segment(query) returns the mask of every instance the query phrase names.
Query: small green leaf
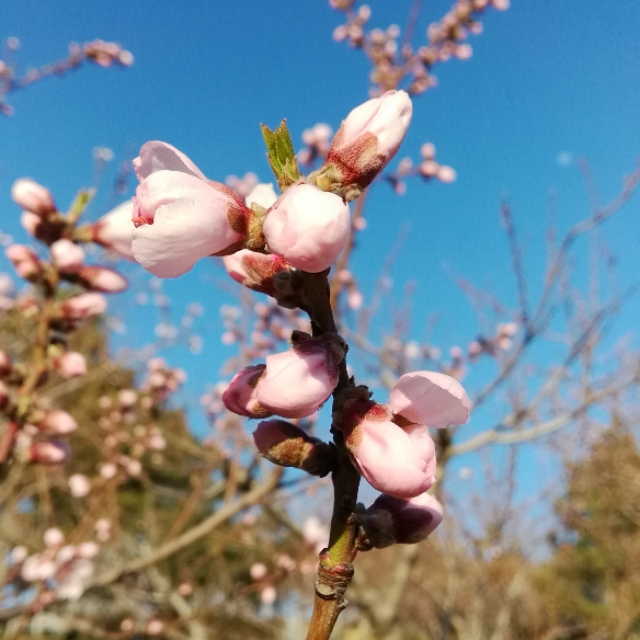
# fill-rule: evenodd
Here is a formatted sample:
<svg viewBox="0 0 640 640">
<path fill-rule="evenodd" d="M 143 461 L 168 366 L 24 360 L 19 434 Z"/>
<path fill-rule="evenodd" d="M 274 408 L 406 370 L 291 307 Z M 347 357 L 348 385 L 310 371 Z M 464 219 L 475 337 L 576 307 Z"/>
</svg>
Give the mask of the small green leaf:
<svg viewBox="0 0 640 640">
<path fill-rule="evenodd" d="M 292 140 L 286 124 L 286 120 L 283 120 L 281 124 L 273 131 L 263 124 L 261 126 L 263 136 L 267 150 L 267 158 L 281 190 L 283 191 L 301 177 L 298 167 Z"/>
<path fill-rule="evenodd" d="M 71 222 L 76 222 L 85 210 L 97 191 L 93 188 L 85 190 L 80 190 L 71 206 L 68 216 Z"/>
</svg>

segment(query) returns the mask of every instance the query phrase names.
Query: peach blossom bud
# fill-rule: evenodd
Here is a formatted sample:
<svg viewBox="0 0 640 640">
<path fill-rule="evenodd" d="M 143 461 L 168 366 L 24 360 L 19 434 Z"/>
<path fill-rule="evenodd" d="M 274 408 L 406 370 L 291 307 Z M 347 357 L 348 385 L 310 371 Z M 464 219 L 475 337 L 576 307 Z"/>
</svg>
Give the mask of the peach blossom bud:
<svg viewBox="0 0 640 640">
<path fill-rule="evenodd" d="M 90 493 L 91 485 L 87 477 L 81 474 L 74 474 L 68 478 L 68 485 L 72 496 L 77 498 L 84 497 Z"/>
<path fill-rule="evenodd" d="M 310 436 L 298 427 L 282 420 L 261 421 L 253 435 L 256 446 L 263 457 L 280 466 L 299 468 L 313 475 L 324 476 L 330 472 L 334 459 L 333 451 L 330 445 Z"/>
<path fill-rule="evenodd" d="M 121 406 L 125 408 L 129 408 L 133 407 L 136 403 L 137 399 L 137 394 L 134 390 L 128 389 L 124 389 L 118 392 L 118 401 Z"/>
<path fill-rule="evenodd" d="M 467 43 L 462 43 L 464 44 L 457 45 L 454 51 L 456 57 L 461 60 L 465 60 L 471 58 L 473 52 L 471 46 Z"/>
<path fill-rule="evenodd" d="M 439 166 L 436 174 L 438 179 L 442 182 L 447 183 L 451 183 L 455 181 L 457 177 L 455 170 L 451 167 L 442 165 L 444 166 Z"/>
<path fill-rule="evenodd" d="M 440 168 L 439 164 L 433 160 L 426 160 L 419 165 L 419 171 L 421 175 L 427 178 L 436 176 Z"/>
<path fill-rule="evenodd" d="M 510 5 L 510 1 L 508 0 L 492 0 L 492 4 L 495 9 L 501 11 L 507 10 L 508 9 Z"/>
<path fill-rule="evenodd" d="M 408 94 L 403 91 L 388 91 L 379 98 L 375 98 L 360 105 L 350 112 L 333 139 L 325 165 L 327 177 L 343 185 L 356 184 L 361 188 L 365 188 L 396 154 L 406 134 L 412 115 L 412 104 Z M 329 175 L 330 164 L 336 174 L 335 178 Z"/>
<path fill-rule="evenodd" d="M 12 549 L 10 553 L 10 559 L 13 564 L 19 564 L 23 562 L 28 556 L 28 551 L 26 547 L 22 546 L 17 546 Z"/>
<path fill-rule="evenodd" d="M 39 441 L 31 444 L 29 452 L 29 462 L 40 464 L 59 464 L 65 461 L 69 456 L 70 452 L 70 448 L 68 444 L 64 442 L 56 440 L 51 440 L 47 441 Z"/>
<path fill-rule="evenodd" d="M 379 496 L 373 504 L 367 509 L 366 513 L 358 516 L 358 521 L 364 529 L 370 545 L 375 548 L 383 548 L 397 543 L 402 544 L 414 544 L 426 539 L 435 529 L 443 519 L 443 508 L 436 498 L 427 492 L 409 500 L 405 500 L 385 495 Z"/>
<path fill-rule="evenodd" d="M 434 484 L 436 470 L 435 447 L 424 425 L 412 425 L 407 429 L 403 429 L 392 422 L 393 415 L 389 406 L 362 399 L 355 399 L 346 401 L 344 408 L 343 429 L 346 445 L 353 462 L 365 479 L 377 490 L 399 498 L 409 499 L 427 491 Z"/>
<path fill-rule="evenodd" d="M 12 263 L 16 269 L 17 273 L 23 278 L 28 279 L 35 277 L 40 273 L 41 269 L 40 261 L 34 252 L 24 245 L 14 244 L 8 247 L 5 251 L 5 255 Z"/>
<path fill-rule="evenodd" d="M 10 357 L 5 351 L 0 351 L 0 377 L 5 376 L 11 372 L 12 368 L 12 362 Z"/>
<path fill-rule="evenodd" d="M 67 239 L 62 238 L 53 243 L 50 248 L 51 254 L 53 261 L 60 271 L 65 272 L 75 272 L 84 264 L 85 258 L 85 253 L 82 247 Z"/>
<path fill-rule="evenodd" d="M 266 368 L 265 364 L 260 364 L 247 367 L 241 371 L 234 377 L 225 391 L 222 395 L 222 400 L 226 408 L 234 413 L 251 418 L 263 418 L 272 415 L 260 405 L 257 399 L 256 387 Z"/>
<path fill-rule="evenodd" d="M 159 277 L 166 278 L 176 277 L 189 271 L 198 259 L 214 254 L 228 254 L 245 236 L 251 212 L 237 194 L 223 184 L 208 181 L 188 157 L 166 143 L 156 141 L 146 143 L 133 163 L 140 182 L 134 200 L 134 230 L 132 247 L 135 258 L 146 270 Z"/>
<path fill-rule="evenodd" d="M 56 207 L 52 196 L 48 189 L 28 178 L 22 178 L 15 181 L 12 187 L 11 194 L 14 201 L 21 207 L 26 210 L 41 216 L 45 216 L 56 211 Z"/>
<path fill-rule="evenodd" d="M 29 211 L 23 211 L 20 218 L 20 222 L 24 229 L 32 236 L 36 236 L 39 228 L 42 223 L 42 218 L 36 214 Z"/>
<path fill-rule="evenodd" d="M 44 532 L 43 539 L 44 542 L 47 547 L 56 547 L 61 546 L 64 542 L 64 535 L 60 529 L 56 528 L 49 528 Z"/>
<path fill-rule="evenodd" d="M 263 604 L 268 606 L 274 604 L 277 598 L 277 594 L 276 590 L 273 586 L 269 586 L 261 591 L 260 595 L 260 599 Z"/>
<path fill-rule="evenodd" d="M 162 621 L 158 620 L 151 620 L 146 627 L 146 633 L 151 636 L 160 635 L 164 629 L 164 625 Z"/>
<path fill-rule="evenodd" d="M 86 360 L 83 355 L 77 352 L 67 352 L 55 361 L 55 366 L 61 376 L 67 379 L 81 376 L 86 374 L 87 370 Z"/>
<path fill-rule="evenodd" d="M 104 296 L 98 293 L 86 293 L 66 299 L 60 306 L 60 312 L 64 318 L 73 320 L 82 319 L 102 314 L 107 309 L 107 302 Z"/>
<path fill-rule="evenodd" d="M 245 199 L 245 203 L 247 207 L 251 207 L 254 203 L 268 210 L 276 201 L 278 197 L 275 191 L 272 183 L 261 183 L 256 185 Z"/>
<path fill-rule="evenodd" d="M 110 463 L 105 463 L 100 469 L 100 475 L 105 479 L 111 479 L 115 476 L 117 472 L 117 468 L 114 464 Z"/>
<path fill-rule="evenodd" d="M 254 581 L 258 581 L 264 578 L 267 574 L 267 567 L 262 563 L 254 563 L 250 568 L 250 576 Z"/>
<path fill-rule="evenodd" d="M 76 547 L 73 545 L 66 545 L 60 548 L 56 556 L 56 561 L 61 564 L 69 562 L 75 557 L 76 551 Z"/>
<path fill-rule="evenodd" d="M 483 351 L 483 348 L 481 344 L 477 341 L 473 341 L 469 344 L 468 348 L 468 352 L 471 357 L 480 355 Z"/>
<path fill-rule="evenodd" d="M 124 633 L 130 633 L 134 631 L 135 627 L 135 621 L 131 618 L 126 618 L 121 621 L 120 626 L 120 630 Z"/>
<path fill-rule="evenodd" d="M 291 281 L 290 266 L 283 258 L 274 254 L 262 254 L 245 249 L 222 258 L 224 266 L 231 278 L 252 290 L 267 294 L 275 297 L 278 289 L 282 290 L 285 284 L 284 280 Z M 281 277 L 277 286 L 274 281 L 277 277 Z M 293 289 L 289 287 L 292 293 Z"/>
<path fill-rule="evenodd" d="M 500 335 L 505 335 L 503 336 L 511 337 L 515 335 L 518 331 L 518 324 L 514 322 L 510 322 L 506 323 L 499 323 L 496 328 L 496 332 Z"/>
<path fill-rule="evenodd" d="M 65 411 L 59 410 L 52 410 L 45 413 L 44 419 L 43 419 L 38 426 L 42 429 L 57 435 L 65 435 L 74 431 L 77 429 L 77 424 L 73 417 Z"/>
<path fill-rule="evenodd" d="M 470 411 L 470 401 L 462 385 L 452 377 L 439 372 L 419 371 L 402 375 L 390 392 L 389 403 L 394 414 L 398 414 L 410 422 L 429 425 L 438 428 L 445 428 L 449 426 L 464 424 L 468 419 Z"/>
<path fill-rule="evenodd" d="M 132 249 L 132 239 L 134 228 L 133 219 L 133 213 L 134 205 L 133 200 L 128 200 L 100 218 L 92 226 L 93 240 L 107 249 L 116 253 L 125 259 L 134 260 Z"/>
<path fill-rule="evenodd" d="M 97 556 L 99 550 L 99 546 L 94 542 L 89 541 L 80 543 L 77 547 L 77 553 L 78 557 L 86 559 L 91 559 Z"/>
<path fill-rule="evenodd" d="M 424 143 L 421 147 L 420 152 L 422 157 L 426 160 L 434 160 L 436 151 L 434 143 Z"/>
<path fill-rule="evenodd" d="M 289 572 L 293 571 L 296 567 L 296 562 L 289 556 L 285 554 L 279 556 L 277 562 L 277 566 L 285 572 Z"/>
<path fill-rule="evenodd" d="M 350 231 L 350 215 L 348 207 L 338 195 L 325 192 L 310 184 L 295 184 L 282 195 L 268 212 L 264 222 L 263 231 L 270 250 L 283 258 L 294 267 L 308 272 L 317 273 L 329 268 L 347 244 Z"/>
<path fill-rule="evenodd" d="M 301 418 L 311 415 L 328 399 L 338 382 L 340 364 L 344 358 L 346 350 L 344 341 L 335 334 L 323 334 L 325 335 L 296 344 L 287 352 L 267 356 L 265 376 L 259 381 L 257 388 L 257 399 L 261 406 L 275 414 L 287 418 Z"/>
<path fill-rule="evenodd" d="M 191 584 L 184 582 L 179 585 L 177 589 L 177 592 L 182 598 L 190 596 L 193 592 L 193 588 Z"/>
<path fill-rule="evenodd" d="M 105 267 L 95 266 L 84 266 L 78 272 L 78 277 L 87 288 L 106 293 L 115 293 L 125 291 L 128 287 L 128 282 L 126 278 L 113 269 Z"/>
</svg>

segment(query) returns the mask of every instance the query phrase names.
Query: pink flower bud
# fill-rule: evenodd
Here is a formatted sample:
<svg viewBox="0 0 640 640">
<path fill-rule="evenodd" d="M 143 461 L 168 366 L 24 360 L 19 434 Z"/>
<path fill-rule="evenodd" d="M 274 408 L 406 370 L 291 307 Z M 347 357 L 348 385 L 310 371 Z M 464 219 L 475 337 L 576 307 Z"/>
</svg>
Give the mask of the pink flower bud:
<svg viewBox="0 0 640 640">
<path fill-rule="evenodd" d="M 338 336 L 327 334 L 296 344 L 288 352 L 267 356 L 265 376 L 259 381 L 257 388 L 257 398 L 261 406 L 277 415 L 288 418 L 301 418 L 311 415 L 328 399 L 337 384 L 339 375 L 339 365 L 345 357 L 345 344 Z"/>
<path fill-rule="evenodd" d="M 247 207 L 251 207 L 254 203 L 268 210 L 276 201 L 278 197 L 274 189 L 273 184 L 269 183 L 260 183 L 254 187 L 252 191 L 245 197 L 245 203 Z"/>
<path fill-rule="evenodd" d="M 48 189 L 28 178 L 22 178 L 15 181 L 12 187 L 11 194 L 14 201 L 21 207 L 26 210 L 41 216 L 45 216 L 56 211 L 56 207 L 52 196 Z"/>
<path fill-rule="evenodd" d="M 405 500 L 387 495 L 382 495 L 367 509 L 366 513 L 358 516 L 358 521 L 364 529 L 370 545 L 375 548 L 383 548 L 392 544 L 414 544 L 426 539 L 435 529 L 443 519 L 443 510 L 441 505 L 435 497 L 426 492 L 409 500 Z"/>
<path fill-rule="evenodd" d="M 429 425 L 438 428 L 445 428 L 452 425 L 464 424 L 468 419 L 470 411 L 470 401 L 462 385 L 452 377 L 442 373 L 425 371 L 419 371 L 402 375 L 391 390 L 389 403 L 394 414 L 398 414 L 410 422 Z"/>
<path fill-rule="evenodd" d="M 64 535 L 60 529 L 56 528 L 49 528 L 44 532 L 43 539 L 44 542 L 47 547 L 58 547 L 63 545 L 64 541 Z"/>
<path fill-rule="evenodd" d="M 67 379 L 81 376 L 86 374 L 87 370 L 86 360 L 83 355 L 77 352 L 67 352 L 56 360 L 55 367 L 63 378 Z"/>
<path fill-rule="evenodd" d="M 258 581 L 264 578 L 267 574 L 267 567 L 262 563 L 254 563 L 250 568 L 250 576 L 254 581 Z"/>
<path fill-rule="evenodd" d="M 91 487 L 90 481 L 85 475 L 79 474 L 74 474 L 69 477 L 68 482 L 69 489 L 72 496 L 77 498 L 84 497 L 90 493 Z"/>
<path fill-rule="evenodd" d="M 98 293 L 87 293 L 72 297 L 64 301 L 60 306 L 60 311 L 63 317 L 67 319 L 74 320 L 82 319 L 102 314 L 107 309 L 107 302 L 104 296 Z"/>
<path fill-rule="evenodd" d="M 333 451 L 330 445 L 310 436 L 298 427 L 282 420 L 268 420 L 260 423 L 253 435 L 254 441 L 262 456 L 274 463 L 281 466 L 298 468 L 304 470 L 313 475 L 324 476 L 330 472 L 334 458 Z"/>
<path fill-rule="evenodd" d="M 38 234 L 38 230 L 42 222 L 42 218 L 38 215 L 29 211 L 23 211 L 20 218 L 20 222 L 23 227 L 30 235 L 35 236 Z"/>
<path fill-rule="evenodd" d="M 83 266 L 78 272 L 78 276 L 85 286 L 93 290 L 108 293 L 115 293 L 123 291 L 128 288 L 128 282 L 126 278 L 113 269 L 105 267 L 95 266 Z"/>
<path fill-rule="evenodd" d="M 347 401 L 344 408 L 343 427 L 345 442 L 353 462 L 365 479 L 376 489 L 386 494 L 400 498 L 409 499 L 427 491 L 434 484 L 436 468 L 435 447 L 424 425 L 412 425 L 405 430 L 392 422 L 393 415 L 389 406 L 378 404 L 370 400 L 355 399 Z"/>
<path fill-rule="evenodd" d="M 52 410 L 46 412 L 44 418 L 38 425 L 40 429 L 59 435 L 65 435 L 74 431 L 77 429 L 77 424 L 74 418 L 66 412 L 61 410 Z"/>
<path fill-rule="evenodd" d="M 134 406 L 137 401 L 137 394 L 134 390 L 130 389 L 124 389 L 119 391 L 118 396 L 118 401 L 120 405 L 124 408 L 128 409 Z"/>
<path fill-rule="evenodd" d="M 5 252 L 6 257 L 12 262 L 18 274 L 25 279 L 30 279 L 37 276 L 41 271 L 41 264 L 39 259 L 36 254 L 24 245 L 15 244 L 9 246 Z"/>
<path fill-rule="evenodd" d="M 146 270 L 159 277 L 167 278 L 176 277 L 189 271 L 198 259 L 211 255 L 232 252 L 245 235 L 251 212 L 237 194 L 223 184 L 208 181 L 200 171 L 186 156 L 170 145 L 158 141 L 146 143 L 141 149 L 140 156 L 133 161 L 140 182 L 134 200 L 134 229 L 132 246 L 134 257 Z"/>
<path fill-rule="evenodd" d="M 225 268 L 232 279 L 253 290 L 273 296 L 277 293 L 276 289 L 281 290 L 286 287 L 286 283 L 291 281 L 290 266 L 283 258 L 274 254 L 262 254 L 245 249 L 222 258 Z M 277 287 L 273 280 L 277 274 L 281 274 Z"/>
<path fill-rule="evenodd" d="M 337 181 L 343 185 L 356 184 L 362 188 L 366 187 L 396 154 L 406 134 L 412 115 L 412 104 L 409 95 L 403 91 L 388 91 L 379 98 L 375 98 L 362 104 L 351 111 L 334 137 L 330 148 L 325 167 L 334 166 Z"/>
<path fill-rule="evenodd" d="M 153 636 L 159 635 L 163 632 L 164 628 L 164 623 L 160 620 L 155 620 L 149 621 L 146 627 L 146 634 Z"/>
<path fill-rule="evenodd" d="M 272 586 L 268 586 L 260 592 L 260 599 L 263 604 L 268 606 L 274 604 L 277 598 L 277 594 L 276 589 Z"/>
<path fill-rule="evenodd" d="M 70 452 L 70 448 L 67 443 L 57 440 L 50 440 L 48 441 L 40 441 L 32 443 L 29 450 L 29 462 L 39 464 L 59 464 L 65 461 L 69 456 Z"/>
<path fill-rule="evenodd" d="M 0 351 L 0 377 L 5 376 L 11 372 L 12 368 L 12 362 L 10 357 L 5 351 Z"/>
<path fill-rule="evenodd" d="M 67 239 L 62 238 L 53 243 L 50 248 L 53 261 L 60 271 L 65 272 L 75 272 L 84 264 L 85 258 L 85 253 L 82 247 Z"/>
<path fill-rule="evenodd" d="M 133 200 L 128 200 L 100 218 L 92 227 L 94 241 L 105 247 L 107 249 L 116 253 L 125 259 L 134 260 L 132 249 L 132 239 L 134 228 L 133 219 L 133 213 L 134 205 Z"/>
<path fill-rule="evenodd" d="M 281 256 L 290 264 L 299 269 L 313 273 L 317 273 L 329 268 L 347 244 L 350 232 L 350 216 L 349 209 L 340 196 L 325 192 L 310 184 L 295 184 L 282 195 L 268 212 L 264 222 L 263 232 L 271 251 Z"/>
<path fill-rule="evenodd" d="M 258 402 L 257 397 L 256 387 L 266 368 L 265 364 L 260 364 L 247 367 L 238 373 L 232 380 L 222 396 L 223 403 L 228 410 L 234 413 L 251 418 L 262 418 L 270 416 L 272 414 L 263 408 Z"/>
</svg>

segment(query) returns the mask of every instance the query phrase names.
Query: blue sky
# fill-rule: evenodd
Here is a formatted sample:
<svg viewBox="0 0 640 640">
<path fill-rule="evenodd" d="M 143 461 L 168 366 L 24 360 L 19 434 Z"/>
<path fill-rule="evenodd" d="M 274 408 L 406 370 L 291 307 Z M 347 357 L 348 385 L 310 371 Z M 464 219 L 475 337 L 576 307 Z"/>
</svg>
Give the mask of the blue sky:
<svg viewBox="0 0 640 640">
<path fill-rule="evenodd" d="M 478 328 L 473 310 L 449 277 L 452 271 L 514 303 L 515 291 L 507 248 L 499 217 L 500 200 L 508 196 L 526 249 L 527 272 L 537 274 L 544 263 L 544 240 L 550 191 L 556 193 L 561 230 L 589 213 L 588 197 L 574 159 L 588 158 L 604 202 L 615 195 L 640 154 L 639 106 L 640 102 L 640 5 L 633 0 L 605 3 L 598 0 L 514 2 L 510 11 L 487 13 L 484 34 L 472 38 L 474 56 L 467 62 L 452 61 L 436 69 L 440 86 L 415 100 L 412 127 L 400 153 L 417 159 L 420 145 L 428 140 L 436 144 L 439 160 L 456 168 L 458 179 L 453 185 L 410 183 L 407 195 L 399 199 L 384 185 L 376 186 L 367 208 L 368 225 L 352 264 L 366 294 L 370 295 L 378 269 L 406 222 L 412 230 L 392 274 L 400 297 L 402 284 L 414 279 L 418 284 L 413 300 L 415 337 L 423 337 L 427 315 L 437 313 L 439 321 L 433 340 L 443 348 L 472 339 Z M 51 4 L 33 0 L 4 0 L 0 9 L 0 37 L 17 36 L 22 44 L 17 56 L 23 70 L 62 56 L 69 42 L 101 38 L 120 42 L 135 55 L 135 64 L 128 70 L 84 68 L 64 79 L 51 78 L 11 97 L 16 115 L 0 120 L 0 228 L 21 240 L 17 209 L 8 196 L 13 180 L 26 174 L 49 187 L 62 207 L 80 187 L 92 184 L 92 147 L 112 148 L 118 161 L 131 156 L 147 139 L 165 139 L 189 155 L 211 179 L 223 181 L 227 175 L 255 171 L 263 181 L 271 181 L 258 126 L 260 122 L 273 126 L 286 116 L 296 144 L 303 129 L 323 120 L 336 128 L 349 110 L 367 98 L 369 62 L 360 54 L 330 39 L 341 18 L 325 1 L 307 2 L 278 0 L 216 1 L 68 0 Z M 177 351 L 174 358 L 192 374 L 184 401 L 195 404 L 207 381 L 216 382 L 219 365 L 231 350 L 220 344 L 219 304 L 229 299 L 211 284 L 222 275 L 207 262 L 165 287 L 177 311 L 193 300 L 206 299 L 204 358 Z M 639 270 L 638 197 L 604 230 L 603 237 L 619 260 L 619 277 L 623 286 L 637 280 Z M 372 1 L 371 27 L 405 22 L 411 0 Z M 127 332 L 119 341 L 137 344 L 146 343 L 145 324 L 132 320 L 152 313 L 123 302 Z M 428 2 L 414 42 L 419 43 L 429 22 L 443 14 L 449 3 L 440 0 Z M 639 306 L 636 300 L 621 320 L 620 331 L 636 329 Z M 97 198 L 89 215 L 97 217 L 106 208 L 106 188 Z M 374 325 L 374 339 L 383 334 L 383 322 Z M 558 162 L 559 153 L 572 160 L 566 166 Z M 472 378 L 469 386 L 481 386 L 482 379 Z"/>
</svg>

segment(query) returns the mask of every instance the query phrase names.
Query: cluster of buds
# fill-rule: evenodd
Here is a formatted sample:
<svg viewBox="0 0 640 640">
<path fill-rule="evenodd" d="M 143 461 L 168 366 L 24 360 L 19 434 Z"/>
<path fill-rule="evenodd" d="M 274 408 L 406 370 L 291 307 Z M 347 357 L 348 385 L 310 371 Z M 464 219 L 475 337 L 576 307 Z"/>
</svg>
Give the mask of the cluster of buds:
<svg viewBox="0 0 640 640">
<path fill-rule="evenodd" d="M 317 123 L 312 127 L 303 131 L 302 140 L 306 146 L 299 151 L 297 155 L 298 162 L 307 166 L 312 166 L 318 161 L 324 161 L 328 153 L 333 132 L 332 128 L 328 124 L 322 123 Z"/>
<path fill-rule="evenodd" d="M 147 374 L 141 387 L 142 390 L 150 393 L 155 402 L 158 402 L 165 399 L 172 393 L 176 392 L 184 382 L 186 382 L 187 376 L 186 372 L 180 368 L 170 368 L 164 359 L 159 357 L 148 360 L 147 367 Z"/>
<path fill-rule="evenodd" d="M 405 157 L 399 162 L 395 171 L 384 174 L 381 178 L 387 181 L 398 195 L 404 195 L 406 192 L 406 184 L 405 180 L 410 177 L 419 176 L 425 181 L 436 179 L 444 183 L 450 183 L 456 180 L 457 175 L 454 169 L 449 166 L 439 164 L 435 159 L 435 146 L 431 143 L 424 143 L 420 148 L 421 161 L 416 167 L 410 157 Z"/>
<path fill-rule="evenodd" d="M 473 361 L 478 358 L 483 354 L 492 357 L 496 357 L 500 351 L 508 351 L 513 346 L 513 338 L 518 331 L 518 324 L 514 322 L 507 322 L 505 323 L 499 323 L 496 327 L 496 332 L 493 337 L 489 337 L 480 335 L 468 345 L 468 358 Z"/>
<path fill-rule="evenodd" d="M 113 42 L 107 42 L 100 39 L 96 39 L 83 45 L 72 43 L 69 48 L 70 57 L 74 64 L 78 64 L 85 58 L 102 67 L 108 67 L 116 65 L 127 67 L 132 65 L 134 59 L 132 53 L 124 49 L 120 44 Z"/>
</svg>

